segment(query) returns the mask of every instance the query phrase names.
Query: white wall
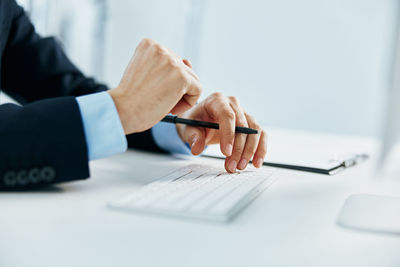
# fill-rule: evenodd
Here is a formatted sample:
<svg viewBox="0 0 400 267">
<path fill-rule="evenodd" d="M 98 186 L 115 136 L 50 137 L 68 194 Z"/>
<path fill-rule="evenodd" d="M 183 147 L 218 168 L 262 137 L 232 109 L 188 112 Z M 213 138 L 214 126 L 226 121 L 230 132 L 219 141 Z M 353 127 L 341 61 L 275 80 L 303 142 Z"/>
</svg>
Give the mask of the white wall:
<svg viewBox="0 0 400 267">
<path fill-rule="evenodd" d="M 24 7 L 34 25 L 37 32 L 43 36 L 56 36 L 63 46 L 71 61 L 79 65 L 80 69 L 88 75 L 97 75 L 100 80 L 104 70 L 104 38 L 103 33 L 105 30 L 105 23 L 107 23 L 107 0 L 16 0 L 20 5 Z"/>
<path fill-rule="evenodd" d="M 264 0 L 182 0 L 114 1 L 108 0 L 105 33 L 106 38 L 103 69 L 104 75 L 96 75 L 100 80 L 104 80 L 111 86 L 116 86 L 138 42 L 145 37 L 154 38 L 183 56 L 193 60 L 194 66 L 205 86 L 205 95 L 213 91 L 219 91 L 239 97 L 244 107 L 266 125 L 312 130 L 367 135 L 379 135 L 381 126 L 382 110 L 384 106 L 390 43 L 393 30 L 395 0 L 301 0 Z M 74 10 L 77 18 L 70 28 L 75 29 L 67 34 L 73 41 L 66 42 L 66 48 L 73 60 L 89 74 L 96 74 L 87 56 L 98 44 L 90 40 L 88 22 L 94 15 L 90 9 L 95 0 L 64 2 L 60 0 L 55 2 L 63 5 L 55 11 L 49 11 L 53 21 L 60 20 L 58 10 Z M 57 34 L 57 22 L 48 31 Z"/>
<path fill-rule="evenodd" d="M 237 95 L 241 100 L 242 104 L 264 124 L 292 128 L 366 135 L 377 135 L 380 131 L 381 110 L 384 100 L 387 77 L 388 51 L 393 29 L 394 1 L 354 0 L 350 1 L 294 0 L 271 1 L 249 0 L 230 0 L 208 1 L 205 6 L 203 24 L 200 32 L 187 34 L 183 25 L 187 20 L 183 1 L 150 1 L 110 2 L 111 6 L 108 28 L 107 78 L 112 84 L 116 84 L 137 43 L 142 37 L 152 37 L 180 53 L 184 51 L 185 40 L 194 36 L 199 40 L 199 55 L 194 66 L 205 86 L 205 93 L 221 91 L 229 95 Z"/>
<path fill-rule="evenodd" d="M 184 37 L 186 17 L 186 12 L 189 7 L 190 1 L 182 0 L 172 0 L 166 1 L 152 0 L 146 1 L 108 1 L 108 21 L 106 31 L 107 40 L 106 43 L 106 55 L 105 78 L 110 84 L 110 86 L 117 86 L 120 79 L 127 64 L 134 53 L 136 47 L 143 38 L 151 38 L 156 40 L 168 47 L 181 56 L 184 51 Z"/>
</svg>

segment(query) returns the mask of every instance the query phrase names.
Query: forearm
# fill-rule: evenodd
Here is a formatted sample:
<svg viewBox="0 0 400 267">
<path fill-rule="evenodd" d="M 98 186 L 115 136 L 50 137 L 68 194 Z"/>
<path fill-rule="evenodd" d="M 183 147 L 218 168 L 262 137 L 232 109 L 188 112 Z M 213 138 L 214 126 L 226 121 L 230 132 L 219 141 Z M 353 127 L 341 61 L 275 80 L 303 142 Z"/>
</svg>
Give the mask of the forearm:
<svg viewBox="0 0 400 267">
<path fill-rule="evenodd" d="M 89 160 L 93 160 L 106 157 L 123 152 L 127 149 L 127 140 L 130 148 L 147 150 L 159 152 L 180 153 L 188 154 L 190 151 L 180 138 L 176 130 L 175 125 L 164 123 L 158 123 L 152 128 L 146 131 L 125 136 L 119 116 L 112 99 L 107 92 L 78 97 L 77 100 L 80 110 L 84 127 Z"/>
<path fill-rule="evenodd" d="M 78 106 L 74 97 L 65 97 L 39 101 L 22 107 L 12 104 L 5 104 L 0 106 L 0 145 L 1 149 L 0 156 L 0 190 L 20 190 L 55 183 L 87 178 L 89 174 L 87 151 L 84 131 Z"/>
</svg>

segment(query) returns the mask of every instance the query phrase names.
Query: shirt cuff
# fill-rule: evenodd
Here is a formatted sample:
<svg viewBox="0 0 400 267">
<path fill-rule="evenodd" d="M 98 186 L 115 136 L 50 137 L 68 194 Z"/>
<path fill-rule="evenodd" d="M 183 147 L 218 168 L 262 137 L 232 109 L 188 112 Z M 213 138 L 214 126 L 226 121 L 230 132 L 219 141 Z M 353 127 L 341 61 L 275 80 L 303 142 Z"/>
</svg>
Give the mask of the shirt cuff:
<svg viewBox="0 0 400 267">
<path fill-rule="evenodd" d="M 89 160 L 93 160 L 107 157 L 119 153 L 121 153 L 127 150 L 127 140 L 115 105 L 110 95 L 106 92 L 92 94 L 78 97 L 76 99 L 80 109 L 83 123 L 88 151 Z"/>
<path fill-rule="evenodd" d="M 175 124 L 163 122 L 158 122 L 151 130 L 152 135 L 155 142 L 159 147 L 171 153 L 177 153 L 189 155 L 191 154 L 191 150 L 188 144 L 184 143 L 180 137 L 177 131 Z"/>
</svg>

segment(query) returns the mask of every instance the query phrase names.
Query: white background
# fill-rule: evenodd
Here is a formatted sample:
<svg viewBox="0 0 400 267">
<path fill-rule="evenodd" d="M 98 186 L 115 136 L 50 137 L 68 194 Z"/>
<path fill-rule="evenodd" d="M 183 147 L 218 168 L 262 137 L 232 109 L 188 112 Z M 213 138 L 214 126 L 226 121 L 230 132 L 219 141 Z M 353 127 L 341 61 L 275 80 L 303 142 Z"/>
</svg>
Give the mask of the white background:
<svg viewBox="0 0 400 267">
<path fill-rule="evenodd" d="M 145 37 L 153 38 L 185 57 L 191 59 L 204 85 L 204 96 L 216 90 L 229 95 L 235 95 L 239 97 L 244 107 L 265 125 L 308 130 L 375 136 L 380 135 L 389 74 L 390 52 L 394 29 L 395 0 L 355 0 L 351 1 L 291 0 L 276 1 L 246 0 L 225 0 L 209 1 L 191 0 L 106 1 L 106 17 L 104 23 L 104 42 L 96 40 L 93 33 L 99 23 L 93 19 L 99 8 L 99 0 L 73 1 L 52 0 L 37 0 L 32 2 L 48 5 L 46 26 L 40 25 L 45 34 L 55 34 L 60 37 L 73 61 L 87 73 L 115 87 L 138 42 Z M 96 69 L 100 61 L 102 68 Z M 39 23 L 36 17 L 35 24 Z"/>
</svg>

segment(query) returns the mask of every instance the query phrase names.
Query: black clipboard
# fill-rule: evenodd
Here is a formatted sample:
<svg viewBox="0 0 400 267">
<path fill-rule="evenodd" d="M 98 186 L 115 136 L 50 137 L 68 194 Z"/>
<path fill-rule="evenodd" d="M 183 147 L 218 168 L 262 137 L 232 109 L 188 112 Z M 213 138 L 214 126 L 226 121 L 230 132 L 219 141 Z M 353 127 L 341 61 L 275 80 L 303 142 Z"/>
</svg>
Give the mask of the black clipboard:
<svg viewBox="0 0 400 267">
<path fill-rule="evenodd" d="M 288 164 L 287 163 L 271 162 L 267 160 L 264 161 L 263 165 L 266 166 L 295 170 L 307 172 L 323 174 L 328 175 L 333 175 L 338 173 L 348 168 L 356 165 L 367 160 L 369 158 L 369 154 L 361 153 L 359 154 L 355 154 L 344 157 L 342 159 L 336 158 L 338 159 L 332 159 L 333 162 L 329 168 L 323 168 L 304 165 Z M 202 154 L 202 156 L 214 158 L 224 159 L 224 156 L 213 153 L 207 153 L 207 151 Z"/>
</svg>

